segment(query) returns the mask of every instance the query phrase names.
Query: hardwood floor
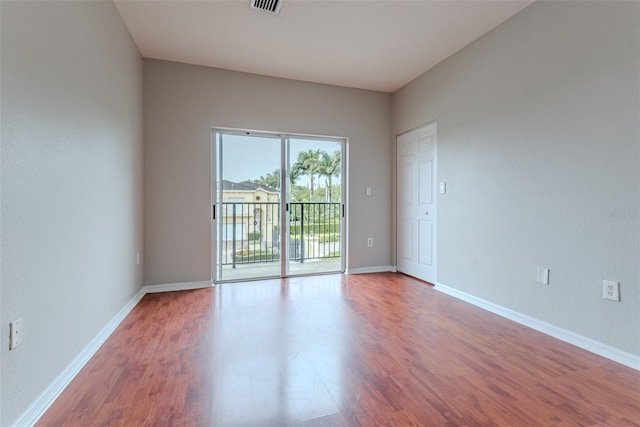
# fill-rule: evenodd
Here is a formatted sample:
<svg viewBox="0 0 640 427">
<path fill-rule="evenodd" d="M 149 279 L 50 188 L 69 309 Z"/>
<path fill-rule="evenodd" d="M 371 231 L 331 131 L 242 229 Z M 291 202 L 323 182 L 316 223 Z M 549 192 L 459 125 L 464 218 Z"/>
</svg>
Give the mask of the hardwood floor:
<svg viewBox="0 0 640 427">
<path fill-rule="evenodd" d="M 146 295 L 38 423 L 42 426 L 82 426 L 105 425 L 138 426 L 591 426 L 640 426 L 640 373 L 497 316 L 433 290 L 430 286 L 397 273 L 360 275 L 337 275 L 221 285 L 217 288 Z"/>
</svg>

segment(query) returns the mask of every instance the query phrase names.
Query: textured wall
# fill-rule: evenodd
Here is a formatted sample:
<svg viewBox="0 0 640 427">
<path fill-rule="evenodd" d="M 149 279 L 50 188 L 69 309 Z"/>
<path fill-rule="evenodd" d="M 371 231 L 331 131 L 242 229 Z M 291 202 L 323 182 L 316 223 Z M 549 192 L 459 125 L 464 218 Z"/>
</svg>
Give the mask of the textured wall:
<svg viewBox="0 0 640 427">
<path fill-rule="evenodd" d="M 142 60 L 113 4 L 109 2 L 3 2 L 1 28 L 2 143 L 1 286 L 1 425 L 8 425 L 19 416 L 135 294 L 142 285 L 142 267 L 136 267 L 135 256 L 142 246 Z M 18 317 L 23 319 L 23 343 L 13 351 L 8 351 L 8 324 Z"/>
<path fill-rule="evenodd" d="M 145 149 L 145 284 L 157 284 L 207 280 L 211 279 L 211 146 L 211 128 L 216 126 L 271 131 L 349 137 L 348 183 L 349 231 L 348 268 L 390 265 L 391 257 L 390 207 L 391 197 L 390 94 L 322 85 L 155 60 L 145 60 L 144 85 Z M 374 237 L 376 244 L 373 248 L 366 248 L 366 236 Z M 374 188 L 374 197 L 365 197 L 365 188 L 368 184 Z"/>
<path fill-rule="evenodd" d="M 438 180 L 447 182 L 447 195 L 439 195 L 438 282 L 635 355 L 640 355 L 640 88 L 640 2 L 537 2 L 394 94 L 392 101 L 393 132 L 397 134 L 430 121 L 438 121 Z M 602 300 L 602 279 L 621 282 L 622 303 Z M 550 286 L 535 284 L 537 266 L 551 268 Z"/>
</svg>

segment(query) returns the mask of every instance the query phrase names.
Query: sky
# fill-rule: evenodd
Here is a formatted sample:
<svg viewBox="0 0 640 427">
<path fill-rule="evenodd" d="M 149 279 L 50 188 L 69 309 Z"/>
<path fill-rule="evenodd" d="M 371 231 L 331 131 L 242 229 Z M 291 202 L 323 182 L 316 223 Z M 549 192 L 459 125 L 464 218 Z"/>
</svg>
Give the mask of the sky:
<svg viewBox="0 0 640 427">
<path fill-rule="evenodd" d="M 222 153 L 223 163 L 223 179 L 235 182 L 257 179 L 280 168 L 280 137 L 270 138 L 259 136 L 231 135 L 224 134 L 223 139 Z M 330 140 L 299 139 L 290 139 L 291 163 L 295 162 L 299 152 L 319 149 L 331 153 L 340 150 L 340 142 Z M 301 177 L 297 182 L 302 185 L 306 183 L 305 178 Z"/>
</svg>

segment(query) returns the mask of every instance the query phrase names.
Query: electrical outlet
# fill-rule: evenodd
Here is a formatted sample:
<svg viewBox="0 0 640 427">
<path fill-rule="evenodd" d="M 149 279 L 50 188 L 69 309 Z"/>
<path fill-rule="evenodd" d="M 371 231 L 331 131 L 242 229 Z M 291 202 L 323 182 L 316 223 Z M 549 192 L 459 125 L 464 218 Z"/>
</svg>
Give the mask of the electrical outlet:
<svg viewBox="0 0 640 427">
<path fill-rule="evenodd" d="M 140 252 L 137 252 L 136 255 L 136 265 L 139 266 L 140 264 Z"/>
<path fill-rule="evenodd" d="M 614 301 L 620 301 L 619 287 L 619 283 L 613 281 L 603 280 L 603 298 Z"/>
<path fill-rule="evenodd" d="M 10 343 L 9 350 L 15 349 L 22 341 L 22 318 L 18 318 L 10 323 Z"/>
<path fill-rule="evenodd" d="M 373 247 L 373 239 L 372 237 L 368 237 L 367 240 L 367 246 L 369 247 Z"/>
</svg>

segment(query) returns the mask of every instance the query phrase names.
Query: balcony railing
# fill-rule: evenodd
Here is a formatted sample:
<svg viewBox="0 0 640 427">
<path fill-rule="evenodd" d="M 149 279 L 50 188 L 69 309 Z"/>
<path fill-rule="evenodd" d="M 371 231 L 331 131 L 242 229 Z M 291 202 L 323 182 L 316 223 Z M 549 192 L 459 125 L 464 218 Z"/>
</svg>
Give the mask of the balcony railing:
<svg viewBox="0 0 640 427">
<path fill-rule="evenodd" d="M 280 261 L 280 202 L 275 202 L 222 202 L 222 214 L 218 228 L 218 239 L 220 243 L 222 265 L 230 265 Z M 307 260 L 340 257 L 341 239 L 341 204 L 321 202 L 295 202 L 289 204 L 289 260 L 303 263 Z"/>
</svg>

